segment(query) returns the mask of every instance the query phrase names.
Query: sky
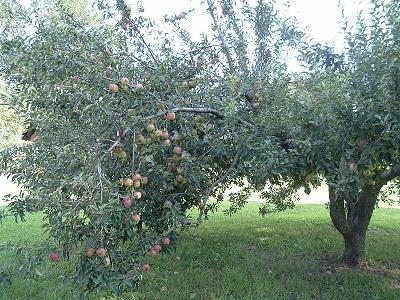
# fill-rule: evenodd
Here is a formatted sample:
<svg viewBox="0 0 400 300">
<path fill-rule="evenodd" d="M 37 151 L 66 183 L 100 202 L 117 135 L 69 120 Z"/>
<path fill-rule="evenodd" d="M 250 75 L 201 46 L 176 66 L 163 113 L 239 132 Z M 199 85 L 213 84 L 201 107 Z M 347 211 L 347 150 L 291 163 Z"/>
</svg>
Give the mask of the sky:
<svg viewBox="0 0 400 300">
<path fill-rule="evenodd" d="M 338 0 L 291 0 L 292 6 L 288 12 L 289 15 L 297 17 L 302 27 L 307 27 L 309 35 L 317 41 L 324 42 L 336 47 L 338 49 L 342 49 L 343 45 L 339 27 L 341 16 L 341 12 L 338 6 Z M 157 18 L 161 18 L 165 15 L 173 15 L 178 14 L 183 11 L 187 11 L 191 7 L 201 8 L 201 0 L 142 0 L 142 4 L 146 15 Z M 197 34 L 204 31 L 204 27 L 211 26 L 212 22 L 209 16 L 205 14 L 196 14 L 196 17 L 192 17 L 184 22 L 190 23 L 191 33 Z M 358 10 L 362 10 L 368 7 L 368 0 L 342 0 L 345 6 L 346 11 L 346 15 L 353 19 Z M 127 0 L 127 2 L 132 4 L 133 8 L 137 8 L 137 2 L 134 0 Z M 250 0 L 250 2 L 255 2 L 255 0 Z"/>
</svg>

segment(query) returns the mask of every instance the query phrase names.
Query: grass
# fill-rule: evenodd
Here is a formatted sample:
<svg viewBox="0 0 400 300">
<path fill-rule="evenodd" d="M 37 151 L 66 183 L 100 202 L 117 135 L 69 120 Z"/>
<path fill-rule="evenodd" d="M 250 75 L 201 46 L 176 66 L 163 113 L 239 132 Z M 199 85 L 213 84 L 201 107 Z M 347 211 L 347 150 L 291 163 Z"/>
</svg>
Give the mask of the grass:
<svg viewBox="0 0 400 300">
<path fill-rule="evenodd" d="M 250 201 L 242 211 L 232 217 L 217 213 L 204 223 L 196 239 L 191 232 L 182 233 L 176 254 L 170 255 L 162 255 L 151 259 L 152 269 L 144 275 L 144 280 L 138 289 L 127 293 L 120 297 L 104 294 L 94 297 L 98 299 L 269 299 L 400 299 L 400 227 L 400 209 L 376 209 L 368 234 L 366 259 L 360 267 L 352 269 L 343 266 L 339 260 L 342 249 L 342 239 L 331 225 L 328 212 L 323 205 L 301 205 L 293 210 L 263 218 L 258 215 L 258 204 Z M 11 287 L 0 289 L 0 299 L 76 299 L 72 286 L 64 283 L 55 276 L 47 281 L 37 282 L 20 278 L 15 279 Z M 33 241 L 42 237 L 41 220 L 40 215 L 30 215 L 26 223 L 16 224 L 11 220 L 7 220 L 0 228 L 0 241 L 23 238 Z M 53 264 L 51 268 L 61 268 L 57 272 L 62 272 L 62 266 Z M 175 256 L 180 256 L 182 260 L 176 260 Z"/>
</svg>

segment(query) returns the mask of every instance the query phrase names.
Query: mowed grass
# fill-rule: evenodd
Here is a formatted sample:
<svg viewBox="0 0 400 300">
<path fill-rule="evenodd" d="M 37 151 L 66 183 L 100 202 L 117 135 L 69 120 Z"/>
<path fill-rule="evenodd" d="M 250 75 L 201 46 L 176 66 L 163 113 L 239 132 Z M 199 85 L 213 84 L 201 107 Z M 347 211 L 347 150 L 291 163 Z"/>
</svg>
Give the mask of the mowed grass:
<svg viewBox="0 0 400 300">
<path fill-rule="evenodd" d="M 204 222 L 196 237 L 191 230 L 181 234 L 176 253 L 149 258 L 152 267 L 137 290 L 128 292 L 119 297 L 111 294 L 92 295 L 92 299 L 274 299 L 400 299 L 400 209 L 376 209 L 368 234 L 366 259 L 360 267 L 352 269 L 343 266 L 339 260 L 342 249 L 342 239 L 331 225 L 328 212 L 323 205 L 300 205 L 295 209 L 263 218 L 258 213 L 258 203 L 249 202 L 243 210 L 231 217 L 225 215 L 221 212 L 213 215 Z M 14 280 L 11 287 L 0 289 L 0 299 L 77 299 L 78 295 L 72 286 L 63 282 L 56 276 L 41 282 L 19 278 Z M 7 220 L 0 228 L 0 241 L 24 239 L 31 241 L 42 238 L 41 215 L 32 215 L 27 218 L 27 223 L 15 224 L 13 220 Z M 61 275 L 68 263 L 48 264 L 47 266 Z M 0 254 L 0 262 L 7 259 Z M 182 257 L 177 261 L 176 256 Z"/>
</svg>

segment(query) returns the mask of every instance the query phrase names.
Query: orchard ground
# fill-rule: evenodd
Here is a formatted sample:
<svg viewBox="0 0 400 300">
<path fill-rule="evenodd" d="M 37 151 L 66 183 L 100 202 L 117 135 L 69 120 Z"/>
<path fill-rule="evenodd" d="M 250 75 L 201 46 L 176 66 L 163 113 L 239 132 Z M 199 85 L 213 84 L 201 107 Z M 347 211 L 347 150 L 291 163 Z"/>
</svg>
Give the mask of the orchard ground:
<svg viewBox="0 0 400 300">
<path fill-rule="evenodd" d="M 358 268 L 347 268 L 339 260 L 342 249 L 342 240 L 340 235 L 331 224 L 328 210 L 321 204 L 301 204 L 294 209 L 263 218 L 258 213 L 259 203 L 250 201 L 243 210 L 231 217 L 224 215 L 221 211 L 211 216 L 203 224 L 196 236 L 191 230 L 181 234 L 176 252 L 168 255 L 163 254 L 147 258 L 152 267 L 144 276 L 144 280 L 136 291 L 130 291 L 119 297 L 107 294 L 95 295 L 91 299 L 267 299 L 400 299 L 400 252 L 392 249 L 400 249 L 400 209 L 382 208 L 376 210 L 368 231 L 366 258 Z M 36 282 L 28 279 L 16 278 L 10 287 L 0 289 L 0 299 L 78 299 L 72 286 L 63 282 L 60 276 L 71 265 L 67 262 L 54 263 L 49 261 L 40 271 L 46 279 Z M 42 215 L 36 214 L 27 216 L 27 222 L 16 224 L 13 219 L 6 220 L 0 228 L 0 241 L 24 239 L 31 241 L 43 238 Z M 0 261 L 7 263 L 9 257 L 0 254 Z M 52 277 L 45 277 L 50 270 L 56 272 Z M 229 205 L 224 203 L 222 209 Z"/>
</svg>

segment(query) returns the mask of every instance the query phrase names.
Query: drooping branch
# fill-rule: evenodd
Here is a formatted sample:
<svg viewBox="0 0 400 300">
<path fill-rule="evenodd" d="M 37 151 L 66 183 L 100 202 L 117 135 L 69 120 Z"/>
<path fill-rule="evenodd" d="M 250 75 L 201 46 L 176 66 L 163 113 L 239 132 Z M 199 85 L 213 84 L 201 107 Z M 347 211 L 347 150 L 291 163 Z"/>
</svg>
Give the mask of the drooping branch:
<svg viewBox="0 0 400 300">
<path fill-rule="evenodd" d="M 234 69 L 233 60 L 230 54 L 228 45 L 227 44 L 225 40 L 224 34 L 221 29 L 217 21 L 216 14 L 215 16 L 213 1 L 211 0 L 207 0 L 209 12 L 212 18 L 218 34 L 218 38 L 220 41 L 222 45 L 222 49 L 227 60 L 230 72 L 231 74 L 235 73 Z"/>
<path fill-rule="evenodd" d="M 230 175 L 236 167 L 237 164 L 240 156 L 241 152 L 242 151 L 238 150 L 229 168 L 225 173 L 225 174 L 212 183 L 207 192 L 203 200 L 202 204 L 203 204 L 200 210 L 197 220 L 197 225 L 198 227 L 201 223 L 203 214 L 204 214 L 204 210 L 209 197 L 212 193 L 212 191 Z"/>
</svg>

